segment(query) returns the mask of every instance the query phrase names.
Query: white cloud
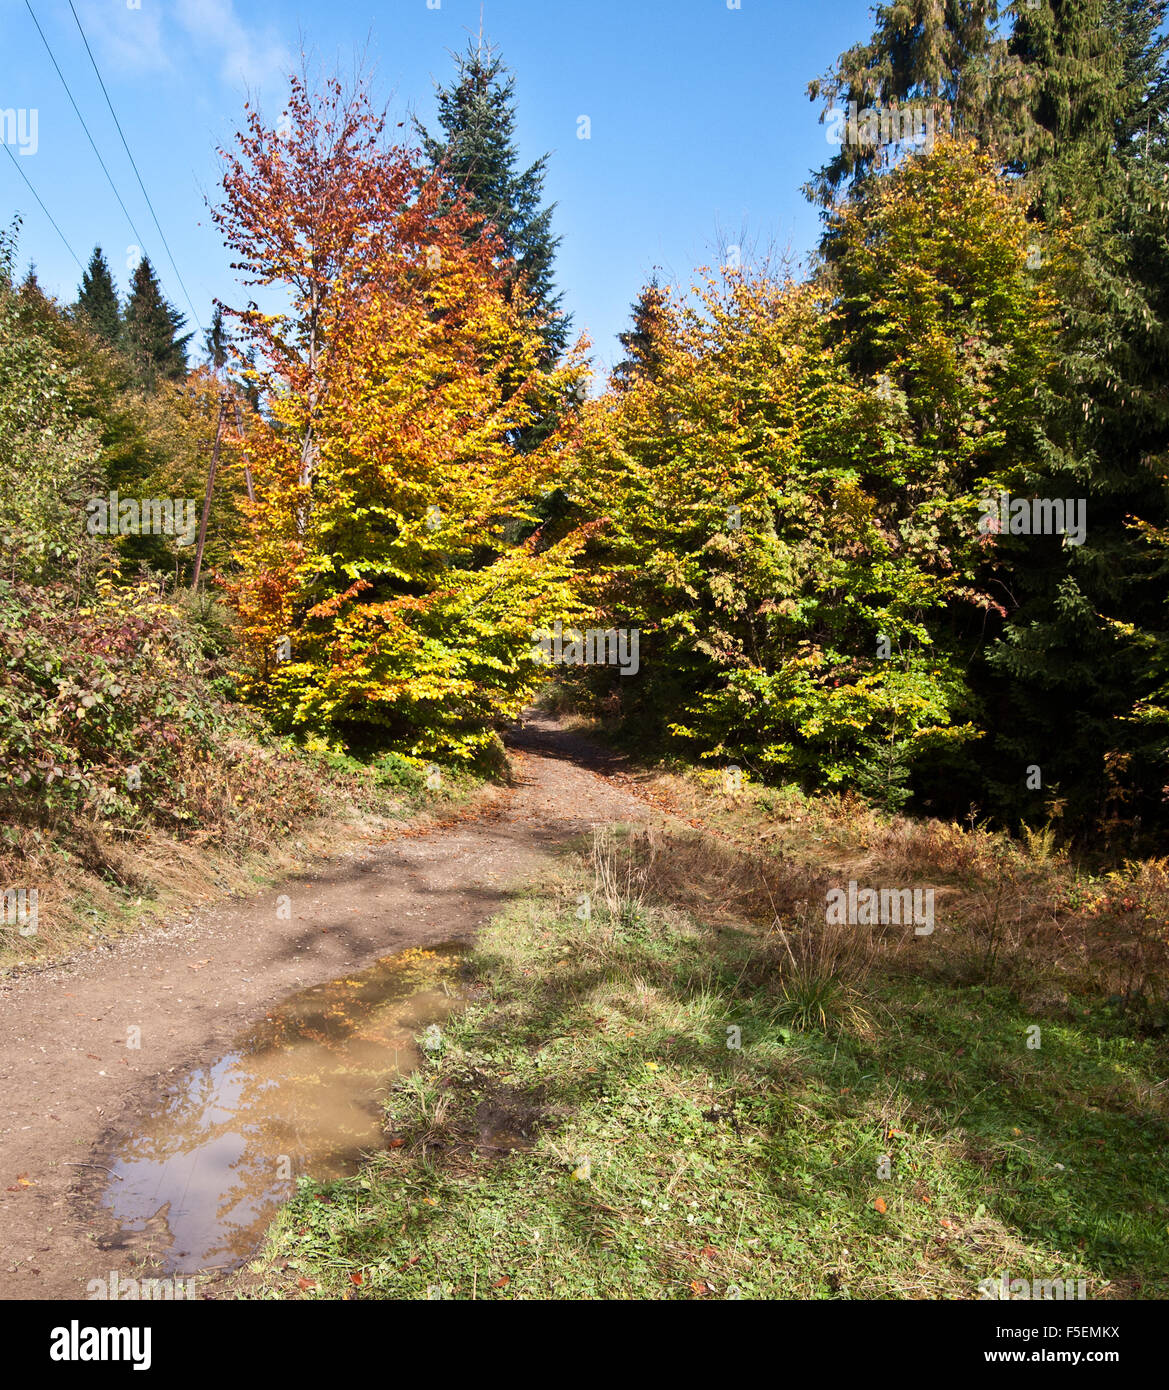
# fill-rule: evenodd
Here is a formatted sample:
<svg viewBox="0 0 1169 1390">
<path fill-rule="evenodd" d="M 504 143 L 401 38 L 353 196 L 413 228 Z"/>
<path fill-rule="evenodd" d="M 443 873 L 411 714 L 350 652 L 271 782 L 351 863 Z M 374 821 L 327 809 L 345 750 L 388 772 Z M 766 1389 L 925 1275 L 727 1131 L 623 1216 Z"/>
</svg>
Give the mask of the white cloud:
<svg viewBox="0 0 1169 1390">
<path fill-rule="evenodd" d="M 171 66 L 163 39 L 161 7 L 144 0 L 142 9 L 130 10 L 123 4 L 111 4 L 102 0 L 75 0 L 75 5 L 87 36 L 103 66 L 108 62 L 121 71 L 140 72 L 166 70 Z M 66 12 L 63 22 L 68 22 L 75 41 L 79 39 L 72 24 L 72 17 Z"/>
<path fill-rule="evenodd" d="M 286 46 L 272 30 L 250 32 L 236 14 L 233 0 L 177 0 L 174 11 L 177 22 L 197 44 L 217 53 L 220 76 L 224 82 L 237 86 L 261 87 L 274 81 L 283 82 L 293 63 Z"/>
<path fill-rule="evenodd" d="M 125 73 L 172 72 L 178 67 L 206 63 L 220 80 L 234 88 L 258 88 L 283 81 L 294 65 L 289 49 L 273 29 L 250 29 L 237 13 L 234 0 L 143 0 L 141 9 L 127 9 L 122 0 L 75 0 L 85 29 L 101 61 Z"/>
</svg>

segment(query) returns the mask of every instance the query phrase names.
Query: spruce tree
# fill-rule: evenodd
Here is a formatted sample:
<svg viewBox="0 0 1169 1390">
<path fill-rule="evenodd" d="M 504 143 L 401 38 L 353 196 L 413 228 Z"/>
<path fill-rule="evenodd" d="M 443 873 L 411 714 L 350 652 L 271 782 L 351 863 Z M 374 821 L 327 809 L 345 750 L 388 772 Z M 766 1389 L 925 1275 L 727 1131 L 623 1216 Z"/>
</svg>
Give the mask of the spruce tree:
<svg viewBox="0 0 1169 1390">
<path fill-rule="evenodd" d="M 1124 806 L 1128 828 L 1166 816 L 1169 734 L 1157 687 L 1169 665 L 1169 573 L 1155 536 L 1167 534 L 1166 482 L 1169 466 L 1169 160 L 1164 131 L 1169 99 L 1165 0 L 1018 0 L 1001 7 L 978 0 L 902 0 L 877 8 L 874 36 L 843 55 L 829 77 L 809 90 L 835 104 L 943 99 L 951 106 L 952 128 L 993 151 L 1027 197 L 1036 228 L 1036 251 L 1046 266 L 1056 234 L 1071 229 L 1075 264 L 1061 278 L 1059 361 L 1044 410 L 1044 439 L 1031 466 L 1019 471 L 1019 494 L 1087 499 L 1087 541 L 1077 548 L 1053 538 L 1005 542 L 1000 552 L 1009 611 L 1001 628 L 988 627 L 986 660 L 972 664 L 971 681 L 988 714 L 988 791 L 997 810 L 1010 818 L 1042 815 L 1056 785 L 1069 823 L 1082 831 Z M 881 173 L 881 152 L 853 145 L 828 162 L 805 191 L 824 204 Z M 1024 792 L 1024 767 L 1038 765 L 1045 792 Z M 828 235 L 823 249 L 831 262 L 835 249 Z"/>
<path fill-rule="evenodd" d="M 121 314 L 117 291 L 110 269 L 100 246 L 94 248 L 87 270 L 83 274 L 76 308 L 96 334 L 110 344 L 118 343 L 122 327 Z"/>
<path fill-rule="evenodd" d="M 1020 5 L 1010 46 L 1026 99 L 1016 119 L 1013 166 L 1026 182 L 1039 224 L 1071 223 L 1078 244 L 1076 275 L 1063 294 L 1060 381 L 1050 412 L 1051 452 L 1024 482 L 1039 496 L 1085 498 L 1088 535 L 1083 547 L 1020 546 L 1012 575 L 1018 607 L 990 661 L 1009 681 L 1001 746 L 1038 765 L 1068 798 L 1068 818 L 1081 827 L 1104 820 L 1123 821 L 1126 832 L 1163 818 L 1169 732 L 1157 695 L 1156 657 L 1169 651 L 1169 588 L 1163 558 L 1145 537 L 1169 523 L 1165 483 L 1169 468 L 1169 166 L 1163 134 L 1167 80 L 1164 0 L 1044 0 L 1035 10 Z"/>
<path fill-rule="evenodd" d="M 152 390 L 160 381 L 182 379 L 187 369 L 186 346 L 192 335 L 177 336 L 186 319 L 163 296 L 158 280 L 148 258 L 143 257 L 135 270 L 124 320 L 124 341 L 141 385 Z"/>
<path fill-rule="evenodd" d="M 209 364 L 217 373 L 222 371 L 229 358 L 232 338 L 224 322 L 222 306 L 216 302 L 210 327 L 206 332 L 204 342 Z"/>
<path fill-rule="evenodd" d="M 618 390 L 626 390 L 638 379 L 652 379 L 661 363 L 660 339 L 664 323 L 664 315 L 667 299 L 655 273 L 648 284 L 643 288 L 631 308 L 633 326 L 617 336 L 627 355 L 613 370 L 614 384 Z"/>
<path fill-rule="evenodd" d="M 549 367 L 566 348 L 571 321 L 560 312 L 561 297 L 554 290 L 554 258 L 560 240 L 551 233 L 554 205 L 542 206 L 547 154 L 522 171 L 515 139 L 515 79 L 495 48 L 472 40 L 465 53 L 453 55 L 457 72 L 449 87 L 436 86 L 441 139 L 431 135 L 420 122 L 414 122 L 427 157 L 435 167 L 442 166 L 469 196 L 471 206 L 482 215 L 482 225 L 492 225 L 517 267 L 512 284 L 522 282 L 536 315 L 542 320 L 541 335 L 547 346 Z"/>
<path fill-rule="evenodd" d="M 870 39 L 844 52 L 827 76 L 810 82 L 807 93 L 812 101 L 824 97 L 827 108 L 847 112 L 855 102 L 858 117 L 866 108 L 916 105 L 934 108 L 936 128 L 990 138 L 996 116 L 995 93 L 1001 83 L 1006 44 L 996 31 L 1000 8 L 996 0 L 896 0 L 875 8 L 875 29 Z M 876 145 L 851 144 L 845 139 L 838 152 L 815 175 L 804 191 L 811 200 L 828 207 L 841 188 L 872 175 L 883 163 L 882 149 Z"/>
</svg>

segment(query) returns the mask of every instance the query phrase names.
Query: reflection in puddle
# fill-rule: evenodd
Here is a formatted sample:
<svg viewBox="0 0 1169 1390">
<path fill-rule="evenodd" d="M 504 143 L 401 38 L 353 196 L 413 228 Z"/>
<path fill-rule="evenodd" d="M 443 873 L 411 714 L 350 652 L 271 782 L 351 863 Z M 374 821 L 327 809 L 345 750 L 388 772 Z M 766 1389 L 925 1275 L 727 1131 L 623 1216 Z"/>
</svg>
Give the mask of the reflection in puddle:
<svg viewBox="0 0 1169 1390">
<path fill-rule="evenodd" d="M 300 1175 L 325 1181 L 352 1171 L 362 1151 L 382 1146 L 380 1091 L 394 1074 L 414 1070 L 421 1058 L 415 1038 L 454 1008 L 455 947 L 443 946 L 431 951 L 412 950 L 383 960 L 366 971 L 294 994 L 213 1064 L 187 1073 L 138 1133 L 115 1143 L 105 1159 L 113 1175 L 102 1198 L 122 1230 L 114 1244 L 136 1248 L 165 1274 L 238 1265 L 253 1251 L 281 1203 L 289 1198 Z"/>
</svg>

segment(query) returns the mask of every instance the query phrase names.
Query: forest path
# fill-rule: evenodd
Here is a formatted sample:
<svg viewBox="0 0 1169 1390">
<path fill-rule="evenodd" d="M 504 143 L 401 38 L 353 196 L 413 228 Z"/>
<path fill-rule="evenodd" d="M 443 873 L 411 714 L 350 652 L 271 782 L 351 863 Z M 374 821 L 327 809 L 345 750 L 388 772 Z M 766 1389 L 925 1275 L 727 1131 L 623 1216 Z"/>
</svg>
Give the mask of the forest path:
<svg viewBox="0 0 1169 1390">
<path fill-rule="evenodd" d="M 617 778 L 621 761 L 560 728 L 554 719 L 535 715 L 508 737 L 515 783 L 486 810 L 431 830 L 406 826 L 386 839 L 356 843 L 348 855 L 323 862 L 250 898 L 201 906 L 188 920 L 137 935 L 8 984 L 0 992 L 0 1299 L 83 1298 L 89 1280 L 135 1274 L 133 1250 L 100 1248 L 92 1219 L 94 1194 L 108 1181 L 96 1164 L 109 1133 L 130 1133 L 174 1089 L 176 1078 L 214 1062 L 236 1036 L 297 990 L 336 979 L 399 951 L 467 938 L 503 905 L 509 891 L 533 879 L 573 838 L 600 824 L 649 822 L 654 813 Z M 127 1047 L 130 1028 L 139 1029 L 140 1047 Z M 283 918 L 276 911 L 281 894 L 290 900 Z"/>
</svg>

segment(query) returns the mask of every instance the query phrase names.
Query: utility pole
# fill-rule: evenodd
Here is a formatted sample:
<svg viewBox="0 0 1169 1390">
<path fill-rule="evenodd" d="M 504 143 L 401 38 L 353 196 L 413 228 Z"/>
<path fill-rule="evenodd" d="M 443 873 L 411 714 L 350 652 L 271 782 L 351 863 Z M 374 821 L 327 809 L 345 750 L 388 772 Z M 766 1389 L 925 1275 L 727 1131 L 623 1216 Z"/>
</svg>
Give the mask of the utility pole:
<svg viewBox="0 0 1169 1390">
<path fill-rule="evenodd" d="M 199 582 L 215 477 L 219 458 L 228 394 L 224 391 L 220 396 L 216 431 L 208 475 L 206 491 L 199 529 L 196 552 L 192 590 L 196 590 Z"/>
<path fill-rule="evenodd" d="M 244 441 L 244 429 L 240 404 L 238 397 L 233 394 L 233 401 L 236 423 L 238 441 L 242 447 Z M 246 487 L 249 501 L 254 503 L 255 499 L 252 475 L 245 456 L 244 470 Z"/>
</svg>

